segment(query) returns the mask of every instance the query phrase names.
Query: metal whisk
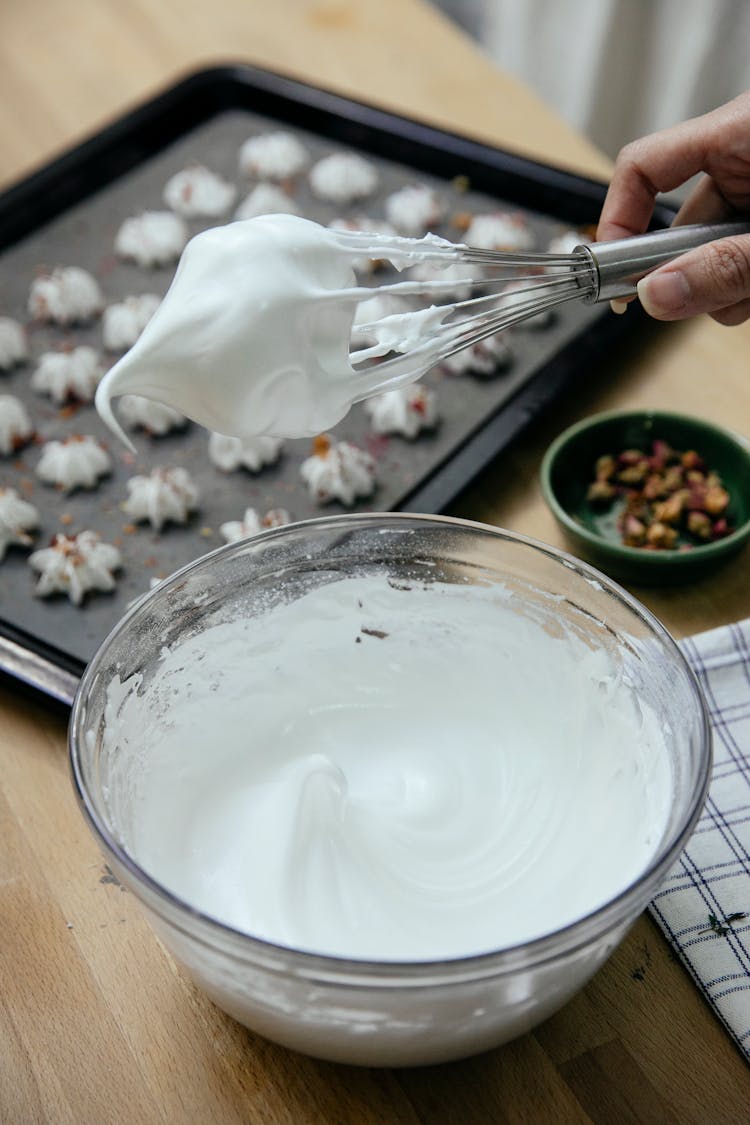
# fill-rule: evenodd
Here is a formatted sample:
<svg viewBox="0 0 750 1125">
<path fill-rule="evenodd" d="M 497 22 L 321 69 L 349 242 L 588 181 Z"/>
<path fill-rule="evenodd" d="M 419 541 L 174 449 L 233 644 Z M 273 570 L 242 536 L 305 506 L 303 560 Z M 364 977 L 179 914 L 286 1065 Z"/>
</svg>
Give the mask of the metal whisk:
<svg viewBox="0 0 750 1125">
<path fill-rule="evenodd" d="M 439 240 L 391 240 L 418 249 L 419 261 L 445 266 L 458 263 L 481 267 L 483 275 L 475 280 L 480 294 L 392 315 L 359 326 L 359 332 L 375 341 L 372 345 L 351 350 L 351 363 L 362 378 L 361 399 L 417 379 L 434 365 L 495 334 L 570 301 L 599 302 L 635 295 L 637 281 L 660 265 L 712 240 L 750 233 L 749 222 L 728 222 L 675 227 L 616 241 L 577 246 L 571 254 L 517 253 L 478 249 Z M 455 293 L 456 281 L 404 280 L 361 291 L 363 299 L 380 293 L 440 302 Z M 372 246 L 372 236 L 348 231 L 341 235 L 342 242 L 360 251 Z"/>
</svg>

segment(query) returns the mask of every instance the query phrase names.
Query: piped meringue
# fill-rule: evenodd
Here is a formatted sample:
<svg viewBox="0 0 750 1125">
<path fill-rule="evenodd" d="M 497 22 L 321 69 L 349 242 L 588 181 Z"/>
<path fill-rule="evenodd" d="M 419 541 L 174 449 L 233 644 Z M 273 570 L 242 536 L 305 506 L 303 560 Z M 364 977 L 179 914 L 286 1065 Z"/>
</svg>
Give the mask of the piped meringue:
<svg viewBox="0 0 750 1125">
<path fill-rule="evenodd" d="M 185 525 L 190 514 L 198 505 L 199 492 L 187 470 L 181 467 L 170 468 L 157 467 L 148 475 L 136 475 L 127 482 L 128 497 L 121 508 L 136 522 L 149 522 L 158 532 L 168 521 Z"/>
<path fill-rule="evenodd" d="M 58 405 L 72 399 L 81 402 L 91 402 L 103 374 L 99 353 L 93 348 L 86 345 L 81 345 L 69 351 L 46 352 L 40 357 L 37 367 L 31 376 L 30 385 L 34 390 L 47 395 Z"/>
<path fill-rule="evenodd" d="M 484 249 L 514 251 L 518 252 L 533 249 L 533 236 L 524 217 L 519 214 L 500 211 L 493 213 L 475 215 L 466 232 L 464 240 L 468 246 Z"/>
<path fill-rule="evenodd" d="M 493 376 L 508 367 L 514 358 L 512 348 L 505 338 L 505 334 L 501 332 L 487 338 L 472 346 L 463 349 L 442 361 L 441 367 L 451 375 L 458 376 L 469 373 L 481 376 Z"/>
<path fill-rule="evenodd" d="M 28 310 L 31 317 L 42 322 L 52 322 L 65 326 L 78 323 L 85 323 L 97 317 L 105 304 L 98 282 L 88 271 L 74 266 L 55 268 L 51 273 L 37 277 L 31 284 L 28 302 Z"/>
<path fill-rule="evenodd" d="M 247 220 L 266 214 L 284 214 L 299 215 L 299 209 L 294 199 L 286 191 L 274 184 L 268 183 L 259 183 L 246 197 L 237 209 L 234 215 L 235 220 Z"/>
<path fill-rule="evenodd" d="M 444 205 L 435 191 L 426 184 L 409 184 L 390 194 L 385 201 L 385 209 L 386 217 L 399 234 L 415 237 L 422 235 L 440 222 L 444 214 Z"/>
<path fill-rule="evenodd" d="M 593 240 L 582 232 L 574 229 L 569 229 L 552 238 L 548 244 L 547 251 L 552 254 L 566 255 L 572 253 L 578 246 L 587 245 Z"/>
<path fill-rule="evenodd" d="M 226 213 L 235 201 L 237 191 L 234 185 L 226 181 L 216 173 L 202 165 L 196 164 L 177 173 L 170 178 L 164 188 L 163 195 L 164 202 L 176 213 L 187 218 L 216 218 Z"/>
<path fill-rule="evenodd" d="M 19 322 L 9 317 L 0 317 L 0 371 L 6 372 L 23 363 L 28 359 L 28 342 L 24 328 Z"/>
<path fill-rule="evenodd" d="M 377 434 L 398 434 L 409 439 L 415 439 L 422 431 L 434 428 L 438 420 L 437 399 L 434 391 L 417 384 L 398 388 L 366 401 L 363 406 L 370 418 L 373 432 Z"/>
<path fill-rule="evenodd" d="M 34 591 L 37 596 L 45 597 L 57 593 L 65 593 L 73 604 L 80 605 L 88 591 L 110 592 L 115 586 L 114 572 L 122 567 L 122 556 L 117 548 L 102 541 L 98 533 L 89 529 L 72 536 L 57 534 L 49 547 L 34 552 L 29 558 L 29 566 L 40 575 Z"/>
<path fill-rule="evenodd" d="M 219 532 L 227 542 L 232 542 L 249 537 L 269 528 L 282 526 L 291 523 L 291 517 L 286 509 L 281 508 L 271 509 L 261 518 L 255 508 L 247 508 L 242 520 L 228 521 L 220 525 Z"/>
<path fill-rule="evenodd" d="M 24 547 L 30 546 L 33 541 L 28 532 L 35 529 L 39 526 L 39 513 L 33 505 L 21 498 L 15 489 L 11 488 L 0 487 L 0 562 L 4 558 L 9 546 L 16 545 Z"/>
<path fill-rule="evenodd" d="M 275 463 L 279 458 L 282 446 L 281 439 L 264 435 L 260 435 L 248 438 L 239 438 L 214 432 L 209 437 L 209 457 L 213 464 L 225 472 L 230 472 L 242 467 L 257 473 L 264 467 Z"/>
<path fill-rule="evenodd" d="M 112 464 L 109 455 L 95 437 L 86 435 L 72 435 L 63 440 L 52 440 L 45 443 L 36 470 L 37 476 L 46 483 L 53 484 L 66 493 L 73 491 L 77 488 L 92 489 L 96 488 L 100 479 L 111 471 Z"/>
<path fill-rule="evenodd" d="M 313 499 L 322 505 L 334 499 L 349 507 L 358 499 L 371 495 L 375 488 L 376 479 L 374 459 L 365 451 L 347 441 L 333 442 L 328 435 L 321 435 L 313 442 L 313 453 L 300 465 L 300 473 Z"/>
<path fill-rule="evenodd" d="M 9 395 L 0 395 L 0 454 L 7 456 L 15 453 L 25 445 L 31 438 L 34 432 L 34 426 L 23 402 L 15 396 Z"/>
<path fill-rule="evenodd" d="M 121 258 L 144 267 L 156 267 L 169 265 L 176 262 L 188 241 L 189 235 L 188 229 L 181 217 L 169 211 L 148 211 L 137 216 L 126 219 L 120 227 L 115 239 L 115 252 Z"/>
<path fill-rule="evenodd" d="M 104 309 L 102 320 L 102 338 L 105 349 L 114 352 L 126 350 L 134 344 L 160 304 L 161 298 L 154 294 L 147 293 L 125 297 L 123 301 L 111 305 Z"/>
<path fill-rule="evenodd" d="M 281 130 L 252 137 L 245 141 L 239 151 L 239 168 L 242 175 L 255 177 L 259 179 L 284 180 L 293 177 L 301 172 L 309 161 L 309 155 L 306 148 L 295 135 Z"/>
<path fill-rule="evenodd" d="M 366 198 L 377 189 L 379 177 L 375 165 L 355 153 L 344 152 L 332 154 L 319 160 L 313 167 L 309 174 L 310 187 L 315 195 L 322 200 L 339 204 L 345 204 Z"/>
</svg>

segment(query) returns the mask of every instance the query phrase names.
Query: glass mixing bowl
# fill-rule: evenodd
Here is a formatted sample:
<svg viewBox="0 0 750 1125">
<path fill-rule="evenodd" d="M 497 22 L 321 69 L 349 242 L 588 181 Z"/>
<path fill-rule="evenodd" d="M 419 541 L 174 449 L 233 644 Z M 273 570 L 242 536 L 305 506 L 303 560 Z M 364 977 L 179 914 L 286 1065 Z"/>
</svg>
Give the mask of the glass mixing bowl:
<svg viewBox="0 0 750 1125">
<path fill-rule="evenodd" d="M 272 1040 L 321 1058 L 366 1065 L 417 1065 L 455 1059 L 496 1046 L 530 1029 L 563 1005 L 594 974 L 650 900 L 692 832 L 706 795 L 711 757 L 709 725 L 702 697 L 687 663 L 669 634 L 646 609 L 603 575 L 555 549 L 503 530 L 448 518 L 391 514 L 333 516 L 271 530 L 206 555 L 169 578 L 135 604 L 102 645 L 83 677 L 70 720 L 70 751 L 74 784 L 84 814 L 115 874 L 140 900 L 156 933 L 193 979 L 231 1016 Z M 522 945 L 445 961 L 377 962 L 318 955 L 259 940 L 198 911 L 145 872 L 123 845 L 119 816 L 124 800 L 113 781 L 123 776 L 123 745 L 109 750 L 103 737 L 114 705 L 108 685 L 135 675 L 148 682 L 165 647 L 178 645 L 214 624 L 248 616 L 339 577 L 386 573 L 394 582 L 435 581 L 483 585 L 500 583 L 514 594 L 517 609 L 548 620 L 551 630 L 567 625 L 590 644 L 605 649 L 635 685 L 640 698 L 662 716 L 674 786 L 667 825 L 652 861 L 632 885 L 580 920 Z M 112 771 L 112 754 L 119 754 L 117 771 Z"/>
</svg>

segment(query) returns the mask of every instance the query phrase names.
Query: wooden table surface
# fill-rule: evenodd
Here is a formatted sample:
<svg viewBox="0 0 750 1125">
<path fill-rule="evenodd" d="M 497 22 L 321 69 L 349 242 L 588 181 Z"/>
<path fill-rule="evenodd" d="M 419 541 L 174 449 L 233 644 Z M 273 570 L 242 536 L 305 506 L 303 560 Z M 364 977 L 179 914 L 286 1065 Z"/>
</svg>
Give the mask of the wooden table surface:
<svg viewBox="0 0 750 1125">
<path fill-rule="evenodd" d="M 747 1122 L 750 1118 L 750 1072 L 649 919 L 643 916 L 611 960 L 576 999 L 532 1034 L 475 1060 L 419 1071 L 367 1071 L 315 1062 L 264 1042 L 227 1018 L 192 987 L 153 937 L 132 897 L 111 879 L 75 805 L 67 773 L 64 720 L 9 690 L 0 691 L 0 1121 L 10 1123 L 279 1122 L 457 1122 Z M 0 6 L 0 178 L 8 183 L 188 70 L 217 61 L 248 60 L 546 160 L 605 177 L 608 161 L 517 82 L 498 72 L 473 45 L 422 0 L 168 0 L 18 0 Z M 685 326 L 658 327 L 603 364 L 581 396 L 557 409 L 482 478 L 457 511 L 563 545 L 540 495 L 536 474 L 545 445 L 565 425 L 584 414 L 611 407 L 680 407 L 750 434 L 750 325 L 730 330 L 701 319 Z M 747 550 L 718 577 L 675 592 L 635 591 L 677 636 L 750 615 Z"/>
</svg>

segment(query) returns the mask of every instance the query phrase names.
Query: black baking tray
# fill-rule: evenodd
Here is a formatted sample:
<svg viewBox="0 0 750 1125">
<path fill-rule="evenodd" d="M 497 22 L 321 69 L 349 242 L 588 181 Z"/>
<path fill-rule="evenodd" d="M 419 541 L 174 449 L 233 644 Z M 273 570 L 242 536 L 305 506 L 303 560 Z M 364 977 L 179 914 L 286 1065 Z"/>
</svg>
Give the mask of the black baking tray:
<svg viewBox="0 0 750 1125">
<path fill-rule="evenodd" d="M 541 213 L 576 228 L 596 222 L 607 189 L 605 184 L 476 142 L 282 76 L 245 65 L 227 65 L 194 73 L 9 189 L 0 198 L 0 253 L 156 156 L 198 126 L 229 110 L 245 110 L 380 158 L 447 181 L 467 177 L 473 189 L 493 197 L 503 206 L 510 205 Z M 574 337 L 541 364 L 509 400 L 479 422 L 463 443 L 398 499 L 397 510 L 439 513 L 566 387 L 570 387 L 615 346 L 624 332 L 631 334 L 641 313 L 635 308 L 626 319 L 615 317 L 601 306 Z M 77 655 L 50 643 L 5 618 L 0 605 L 0 673 L 69 705 L 86 662 Z M 654 215 L 654 226 L 669 225 L 675 213 L 661 205 Z"/>
</svg>

